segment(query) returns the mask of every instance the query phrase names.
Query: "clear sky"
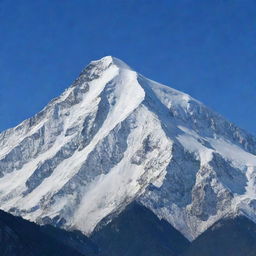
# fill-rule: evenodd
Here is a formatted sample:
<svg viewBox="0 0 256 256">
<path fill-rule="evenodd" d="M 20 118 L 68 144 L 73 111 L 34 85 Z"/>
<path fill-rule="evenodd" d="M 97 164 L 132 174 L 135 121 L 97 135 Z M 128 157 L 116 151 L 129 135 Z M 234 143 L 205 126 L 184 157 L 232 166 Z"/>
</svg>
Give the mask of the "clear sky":
<svg viewBox="0 0 256 256">
<path fill-rule="evenodd" d="M 64 89 L 68 87 L 81 71 L 91 60 L 100 58 L 106 55 L 112 55 L 123 60 L 136 70 L 149 78 L 190 94 L 241 127 L 256 135 L 256 0 L 250 0 L 97 0 L 0 0 L 0 131 L 13 126 L 36 113 L 54 97 L 58 96 Z"/>
</svg>

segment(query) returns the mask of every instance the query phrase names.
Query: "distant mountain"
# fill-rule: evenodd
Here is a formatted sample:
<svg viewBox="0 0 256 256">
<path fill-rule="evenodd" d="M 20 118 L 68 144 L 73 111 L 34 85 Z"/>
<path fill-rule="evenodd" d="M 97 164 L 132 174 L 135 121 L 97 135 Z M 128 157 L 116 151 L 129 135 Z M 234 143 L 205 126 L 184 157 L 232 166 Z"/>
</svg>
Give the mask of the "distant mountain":
<svg viewBox="0 0 256 256">
<path fill-rule="evenodd" d="M 255 223 L 256 219 L 255 199 L 256 195 L 256 139 L 188 95 L 148 79 L 133 70 L 121 60 L 109 56 L 90 63 L 70 87 L 60 96 L 52 101 L 40 112 L 16 127 L 0 133 L 0 208 L 11 213 L 40 224 L 49 224 L 69 230 L 80 230 L 83 234 L 90 235 L 103 219 L 113 220 L 131 203 L 138 202 L 154 213 L 158 218 L 166 221 L 187 238 L 192 241 L 216 222 L 228 215 L 245 215 Z"/>
<path fill-rule="evenodd" d="M 71 256 L 94 256 L 99 255 L 98 247 L 91 242 L 90 240 L 80 233 L 76 232 L 69 232 L 49 226 L 41 227 L 35 224 L 25 220 L 19 217 L 15 217 L 10 214 L 0 211 L 0 255 L 3 256 Z"/>
<path fill-rule="evenodd" d="M 177 256 L 189 246 L 190 242 L 167 222 L 163 220 L 159 220 L 152 212 L 143 206 L 133 202 L 131 205 L 127 206 L 125 210 L 111 222 L 101 227 L 101 222 L 94 233 L 92 234 L 91 239 L 101 248 L 105 255 L 112 256 L 119 256 L 123 255 L 128 256 L 173 256 Z"/>
</svg>

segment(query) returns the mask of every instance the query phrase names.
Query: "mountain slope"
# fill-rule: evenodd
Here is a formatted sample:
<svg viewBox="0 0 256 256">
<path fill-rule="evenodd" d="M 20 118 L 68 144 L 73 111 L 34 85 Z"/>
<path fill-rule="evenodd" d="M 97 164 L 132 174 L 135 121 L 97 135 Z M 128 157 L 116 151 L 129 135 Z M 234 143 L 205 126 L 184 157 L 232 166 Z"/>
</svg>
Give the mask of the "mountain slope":
<svg viewBox="0 0 256 256">
<path fill-rule="evenodd" d="M 245 217 L 238 217 L 234 218 L 224 219 L 216 223 L 210 228 L 201 235 L 194 241 L 192 243 L 189 248 L 182 256 L 224 256 L 228 255 L 237 256 L 252 256 L 256 255 L 256 224 Z"/>
<path fill-rule="evenodd" d="M 19 217 L 15 217 L 0 210 L 0 254 L 3 256 L 46 256 L 44 255 L 51 256 L 89 256 L 98 255 L 97 247 L 84 236 L 47 226 L 41 227 L 33 223 L 26 221 Z"/>
<path fill-rule="evenodd" d="M 189 246 L 189 242 L 176 230 L 164 220 L 159 220 L 153 213 L 143 206 L 136 203 L 128 205 L 122 213 L 105 226 L 100 227 L 93 232 L 91 238 L 102 250 L 107 256 L 117 256 L 121 255 L 132 256 L 141 256 L 145 255 L 150 256 L 154 256 L 158 255 L 165 256 L 177 256 Z"/>
<path fill-rule="evenodd" d="M 256 169 L 256 139 L 212 111 L 188 95 L 150 80 L 137 73 L 120 60 L 108 56 L 100 60 L 91 62 L 72 85 L 59 97 L 50 102 L 41 112 L 17 126 L 0 134 L 0 208 L 40 224 L 51 224 L 69 229 L 77 229 L 88 235 L 92 233 L 99 222 L 106 217 L 118 214 L 131 202 L 137 201 L 168 222 L 188 238 L 192 240 L 214 223 L 228 214 L 246 214 L 251 220 L 256 221 L 255 199 L 256 195 L 255 183 Z"/>
</svg>

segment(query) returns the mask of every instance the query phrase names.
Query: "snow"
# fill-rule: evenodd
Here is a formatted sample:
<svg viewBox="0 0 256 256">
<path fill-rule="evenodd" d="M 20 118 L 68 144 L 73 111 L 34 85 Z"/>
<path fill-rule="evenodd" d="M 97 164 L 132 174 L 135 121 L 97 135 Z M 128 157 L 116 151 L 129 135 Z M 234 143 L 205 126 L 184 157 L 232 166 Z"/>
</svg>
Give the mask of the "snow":
<svg viewBox="0 0 256 256">
<path fill-rule="evenodd" d="M 126 205 L 135 200 L 139 200 L 159 217 L 165 219 L 184 234 L 188 239 L 193 239 L 215 222 L 227 214 L 237 214 L 243 212 L 256 222 L 256 212 L 251 203 L 256 197 L 256 156 L 246 148 L 256 149 L 256 140 L 206 107 L 201 103 L 186 94 L 146 78 L 136 72 L 120 59 L 108 56 L 98 60 L 92 61 L 77 80 L 59 97 L 50 102 L 38 115 L 0 134 L 0 169 L 2 176 L 0 180 L 0 208 L 9 211 L 15 209 L 14 213 L 43 224 L 45 217 L 51 218 L 58 217 L 65 219 L 64 228 L 76 228 L 87 234 L 91 233 L 101 220 L 110 215 L 119 213 Z M 39 167 L 47 162 L 52 167 L 46 176 Z M 34 185 L 33 189 L 27 193 L 28 181 Z M 88 130 L 90 134 L 83 135 L 84 128 Z M 124 127 L 120 134 L 116 128 Z M 213 197 L 219 202 L 214 204 Z M 66 145 L 72 145 L 67 150 Z"/>
<path fill-rule="evenodd" d="M 247 152 L 240 147 L 225 140 L 221 138 L 219 139 L 209 139 L 209 140 L 211 144 L 217 152 L 221 154 L 222 156 L 231 161 L 238 167 L 247 166 L 247 167 L 252 166 L 256 166 L 256 156 L 248 152 Z"/>
<path fill-rule="evenodd" d="M 170 157 L 170 152 L 171 142 L 161 133 L 155 134 L 155 138 L 151 138 L 162 145 L 163 149 L 167 151 L 162 153 L 161 157 L 157 157 L 159 154 L 156 149 L 149 154 L 142 165 L 133 164 L 131 160 L 132 158 L 141 147 L 143 141 L 153 125 L 156 130 L 160 128 L 160 124 L 152 116 L 152 114 L 147 112 L 144 107 L 137 112 L 138 118 L 136 127 L 128 137 L 128 147 L 122 160 L 106 175 L 102 175 L 99 177 L 91 184 L 81 202 L 80 206 L 76 212 L 72 222 L 76 228 L 78 228 L 87 234 L 91 233 L 99 221 L 114 211 L 117 207 L 121 207 L 125 201 L 129 202 L 133 198 L 140 195 L 144 190 L 148 182 L 143 187 L 140 183 L 140 179 L 145 174 L 145 168 L 147 165 L 151 165 L 150 161 L 154 160 L 154 166 L 153 173 L 146 179 L 161 179 L 161 176 L 165 176 L 165 169 Z M 147 124 L 144 126 L 140 125 L 140 123 Z"/>
<path fill-rule="evenodd" d="M 212 154 L 213 150 L 206 147 L 201 144 L 198 140 L 198 139 L 188 134 L 184 134 L 186 135 L 179 135 L 177 138 L 178 140 L 184 147 L 187 150 L 192 153 L 199 154 L 199 158 L 202 166 L 205 165 L 212 160 Z"/>
</svg>

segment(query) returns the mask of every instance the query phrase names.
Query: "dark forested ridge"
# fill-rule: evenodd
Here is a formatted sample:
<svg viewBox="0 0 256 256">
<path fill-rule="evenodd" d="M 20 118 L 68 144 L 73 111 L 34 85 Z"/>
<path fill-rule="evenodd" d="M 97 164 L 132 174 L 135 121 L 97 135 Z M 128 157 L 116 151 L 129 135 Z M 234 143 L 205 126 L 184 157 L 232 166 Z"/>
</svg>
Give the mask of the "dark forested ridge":
<svg viewBox="0 0 256 256">
<path fill-rule="evenodd" d="M 216 223 L 196 239 L 192 243 L 187 251 L 182 256 L 256 256 L 256 224 L 247 218 L 242 216 L 234 218 L 224 219 Z"/>
<path fill-rule="evenodd" d="M 154 256 L 158 255 L 165 256 L 174 256 L 179 254 L 189 246 L 189 242 L 180 232 L 175 229 L 167 222 L 158 218 L 149 210 L 143 206 L 137 203 L 132 203 L 118 216 L 111 222 L 92 235 L 92 240 L 102 248 L 106 255 L 111 256 L 116 256 L 120 255 L 133 256 L 137 255 Z"/>
<path fill-rule="evenodd" d="M 97 247 L 85 236 L 78 232 L 70 232 L 49 226 L 40 226 L 34 223 L 25 220 L 19 217 L 15 217 L 10 214 L 0 211 L 0 255 L 3 256 L 69 256 L 96 255 L 98 251 Z"/>
<path fill-rule="evenodd" d="M 222 220 L 216 223 L 191 243 L 167 222 L 158 218 L 149 210 L 143 206 L 137 203 L 132 203 L 110 222 L 105 225 L 103 221 L 94 232 L 89 239 L 78 231 L 67 231 L 47 225 L 41 226 L 4 212 L 0 210 L 0 255 L 3 256 L 115 256 L 230 256 L 256 256 L 256 224 L 247 218 L 242 216 Z"/>
</svg>

